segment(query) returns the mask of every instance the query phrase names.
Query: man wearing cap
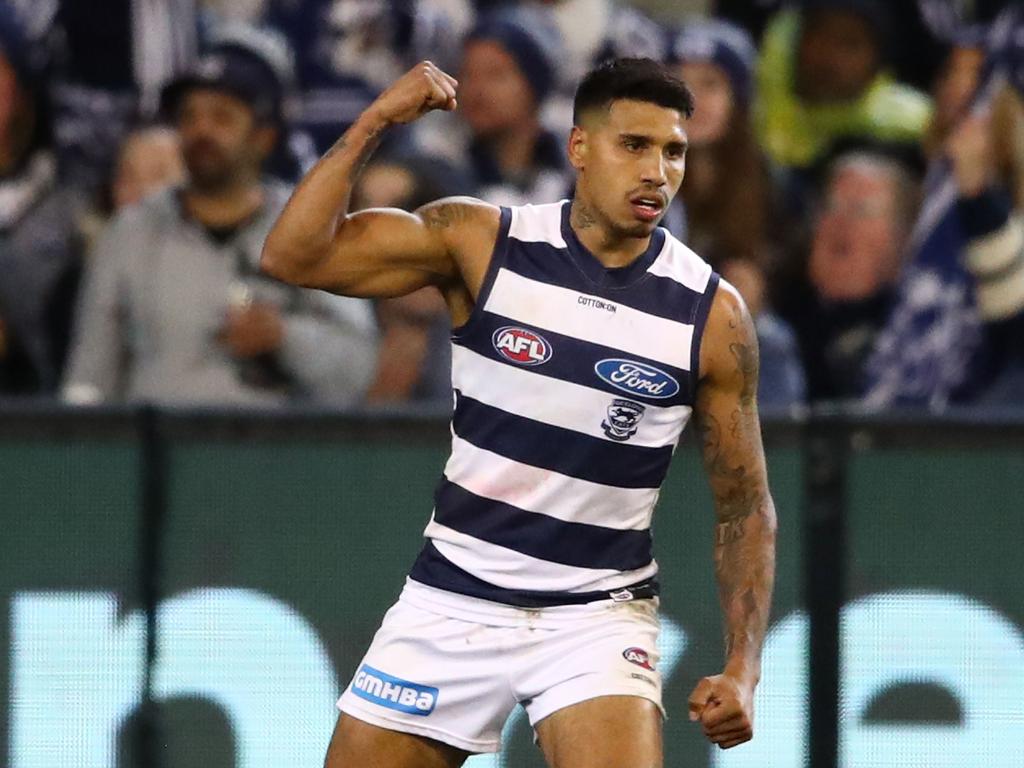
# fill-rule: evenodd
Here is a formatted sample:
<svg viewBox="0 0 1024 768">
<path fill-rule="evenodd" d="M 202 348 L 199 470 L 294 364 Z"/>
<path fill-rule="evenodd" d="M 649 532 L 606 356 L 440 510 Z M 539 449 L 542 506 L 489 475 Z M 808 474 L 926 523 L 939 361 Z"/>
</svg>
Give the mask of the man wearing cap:
<svg viewBox="0 0 1024 768">
<path fill-rule="evenodd" d="M 269 53 L 274 47 L 258 37 L 223 41 L 164 92 L 164 107 L 179 129 L 188 176 L 184 187 L 167 190 L 122 213 L 99 240 L 87 282 L 64 392 L 72 403 L 116 399 L 268 405 L 304 395 L 343 404 L 358 401 L 368 383 L 375 357 L 375 331 L 368 306 L 358 301 L 339 302 L 324 294 L 298 291 L 260 276 L 257 265 L 264 238 L 286 199 L 288 190 L 261 180 L 261 167 L 274 146 L 281 121 L 284 76 Z"/>
<path fill-rule="evenodd" d="M 75 212 L 83 207 L 72 186 L 58 184 L 57 169 L 43 96 L 47 63 L 42 46 L 30 38 L 14 8 L 0 0 L 0 395 L 40 394 L 54 391 L 58 385 L 70 323 L 70 312 L 80 264 Z"/>
</svg>

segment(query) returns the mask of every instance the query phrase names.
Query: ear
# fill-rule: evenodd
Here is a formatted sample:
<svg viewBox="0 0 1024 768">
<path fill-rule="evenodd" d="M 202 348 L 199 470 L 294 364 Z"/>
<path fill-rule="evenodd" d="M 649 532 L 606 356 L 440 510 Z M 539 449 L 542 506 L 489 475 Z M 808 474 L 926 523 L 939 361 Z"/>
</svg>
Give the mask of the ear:
<svg viewBox="0 0 1024 768">
<path fill-rule="evenodd" d="M 578 125 L 572 127 L 568 141 L 568 156 L 571 166 L 577 170 L 583 170 L 589 147 L 589 138 L 586 130 Z"/>
</svg>

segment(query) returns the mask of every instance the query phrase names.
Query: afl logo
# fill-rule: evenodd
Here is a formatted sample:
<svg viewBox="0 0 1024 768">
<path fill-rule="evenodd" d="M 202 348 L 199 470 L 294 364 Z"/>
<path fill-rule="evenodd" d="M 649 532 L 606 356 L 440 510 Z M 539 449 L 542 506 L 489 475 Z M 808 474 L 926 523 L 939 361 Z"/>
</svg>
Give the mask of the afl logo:
<svg viewBox="0 0 1024 768">
<path fill-rule="evenodd" d="M 636 647 L 631 647 L 624 650 L 622 655 L 629 662 L 648 670 L 654 671 L 654 667 L 650 664 L 649 655 L 644 649 Z"/>
<path fill-rule="evenodd" d="M 494 332 L 492 339 L 493 346 L 503 357 L 517 364 L 531 366 L 543 364 L 551 358 L 552 352 L 551 345 L 540 335 L 528 330 L 517 327 L 505 326 Z"/>
<path fill-rule="evenodd" d="M 617 389 L 636 395 L 658 399 L 671 398 L 679 392 L 680 386 L 676 379 L 669 374 L 655 367 L 637 362 L 623 359 L 604 359 L 595 364 L 595 372 L 604 381 Z"/>
</svg>

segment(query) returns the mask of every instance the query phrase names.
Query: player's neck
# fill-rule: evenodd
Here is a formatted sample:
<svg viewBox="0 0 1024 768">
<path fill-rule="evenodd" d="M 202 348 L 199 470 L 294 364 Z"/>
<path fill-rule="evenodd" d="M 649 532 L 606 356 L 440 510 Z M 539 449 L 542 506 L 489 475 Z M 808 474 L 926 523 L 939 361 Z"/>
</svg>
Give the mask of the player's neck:
<svg viewBox="0 0 1024 768">
<path fill-rule="evenodd" d="M 645 252 L 650 243 L 650 236 L 638 237 L 616 233 L 608 227 L 587 203 L 577 197 L 573 199 L 570 215 L 570 225 L 579 240 L 596 259 L 607 268 L 617 268 L 629 265 Z"/>
</svg>

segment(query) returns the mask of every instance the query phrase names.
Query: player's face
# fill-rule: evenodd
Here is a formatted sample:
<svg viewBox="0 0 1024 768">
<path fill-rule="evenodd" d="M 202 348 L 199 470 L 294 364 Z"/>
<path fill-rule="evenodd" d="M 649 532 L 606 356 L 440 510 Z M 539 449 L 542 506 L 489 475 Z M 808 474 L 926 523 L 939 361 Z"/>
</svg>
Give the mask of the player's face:
<svg viewBox="0 0 1024 768">
<path fill-rule="evenodd" d="M 570 160 L 577 171 L 577 196 L 587 204 L 601 223 L 618 235 L 645 237 L 653 232 L 679 188 L 684 175 L 687 138 L 683 116 L 679 111 L 647 102 L 622 100 L 613 102 L 606 112 L 595 112 L 582 118 L 582 125 L 574 127 L 570 138 L 569 151 Z"/>
<path fill-rule="evenodd" d="M 229 94 L 210 89 L 195 89 L 183 97 L 178 116 L 178 127 L 181 137 L 183 155 L 192 185 L 204 190 L 214 191 L 226 188 L 241 179 L 255 174 L 269 148 L 267 132 L 271 130 L 257 125 L 251 110 L 243 101 Z"/>
</svg>

